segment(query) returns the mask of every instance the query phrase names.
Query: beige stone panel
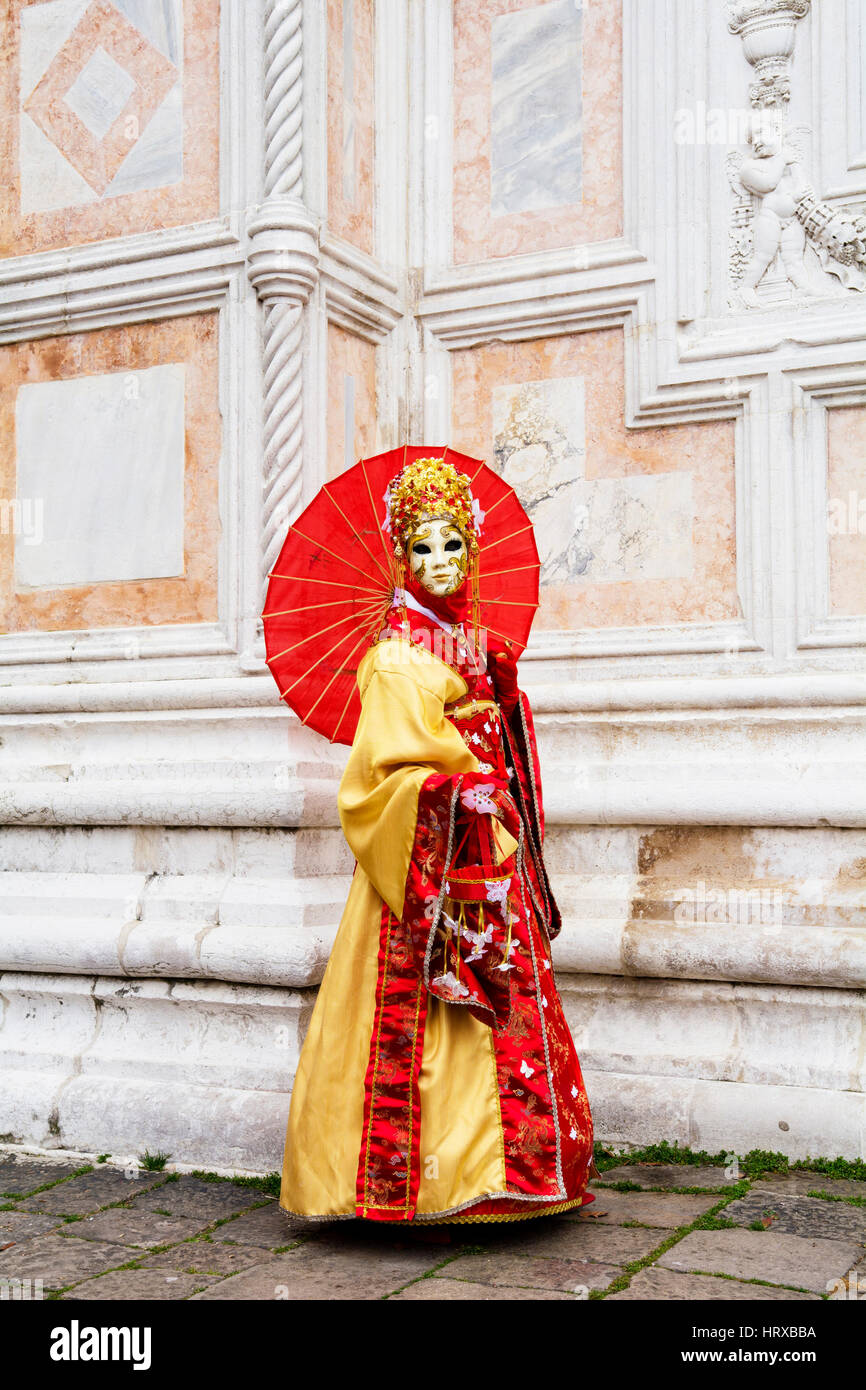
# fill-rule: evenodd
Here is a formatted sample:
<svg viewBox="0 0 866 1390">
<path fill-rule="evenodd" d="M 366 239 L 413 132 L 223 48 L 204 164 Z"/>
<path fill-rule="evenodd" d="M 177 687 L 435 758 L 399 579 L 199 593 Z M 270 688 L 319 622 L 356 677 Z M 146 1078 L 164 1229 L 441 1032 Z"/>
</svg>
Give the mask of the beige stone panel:
<svg viewBox="0 0 866 1390">
<path fill-rule="evenodd" d="M 494 461 L 494 391 L 505 384 L 572 378 L 583 383 L 585 398 L 585 451 L 582 476 L 587 480 L 647 478 L 681 472 L 690 478 L 694 511 L 691 535 L 692 566 L 689 575 L 597 582 L 580 578 L 544 585 L 535 629 L 572 629 L 653 624 L 724 621 L 737 618 L 734 469 L 734 425 L 727 421 L 630 430 L 625 429 L 624 360 L 623 334 L 618 328 L 517 343 L 495 343 L 453 353 L 452 448 Z"/>
<path fill-rule="evenodd" d="M 209 622 L 217 620 L 217 579 L 220 526 L 218 489 L 221 430 L 218 391 L 218 315 L 204 314 L 155 323 L 132 325 L 0 347 L 0 499 L 16 496 L 16 395 L 21 384 L 137 370 L 169 363 L 185 364 L 184 573 L 182 577 L 98 583 L 16 593 L 14 575 L 14 534 L 12 528 L 0 528 L 0 633 L 71 630 L 107 627 Z"/>
<path fill-rule="evenodd" d="M 582 201 L 573 205 L 513 213 L 497 217 L 491 216 L 491 168 L 492 28 L 495 18 L 518 10 L 534 8 L 534 0 L 454 0 L 454 120 L 453 155 L 454 262 L 461 263 L 608 239 L 622 234 L 622 29 L 621 0 L 584 0 L 582 15 L 582 72 L 574 77 L 582 82 Z"/>
<path fill-rule="evenodd" d="M 336 477 L 360 458 L 372 456 L 378 451 L 377 442 L 376 347 L 332 323 L 328 330 L 328 478 Z M 352 437 L 347 442 L 347 426 Z"/>
<path fill-rule="evenodd" d="M 22 12 L 34 7 L 21 0 L 8 0 L 0 18 L 0 164 L 5 174 L 0 186 L 0 256 L 17 255 L 189 223 L 219 214 L 219 32 L 220 0 L 183 0 L 183 179 L 179 182 L 113 196 L 105 191 L 118 167 L 119 145 L 129 137 L 117 126 L 98 142 L 57 97 L 60 88 L 71 84 L 92 55 L 97 39 L 117 52 L 123 68 L 135 67 L 136 89 L 119 125 L 133 115 L 143 131 L 169 86 L 171 65 L 143 39 L 136 45 L 124 16 L 116 15 L 113 34 L 104 0 L 93 0 L 56 58 L 57 68 L 32 93 L 20 90 Z M 88 200 L 40 212 L 22 213 L 21 129 L 31 116 L 36 118 L 34 136 L 49 153 L 54 138 L 64 146 L 67 162 Z M 45 135 L 40 119 L 51 129 L 51 137 Z"/>
<path fill-rule="evenodd" d="M 832 616 L 852 616 L 866 614 L 866 407 L 831 408 L 827 413 L 828 445 L 827 489 L 829 536 L 829 609 Z"/>
<path fill-rule="evenodd" d="M 327 0 L 328 136 L 328 228 L 371 255 L 373 250 L 374 71 L 373 44 L 373 0 Z M 351 72 L 346 71 L 346 49 L 351 51 Z M 347 34 L 344 21 L 348 15 L 352 33 Z"/>
</svg>

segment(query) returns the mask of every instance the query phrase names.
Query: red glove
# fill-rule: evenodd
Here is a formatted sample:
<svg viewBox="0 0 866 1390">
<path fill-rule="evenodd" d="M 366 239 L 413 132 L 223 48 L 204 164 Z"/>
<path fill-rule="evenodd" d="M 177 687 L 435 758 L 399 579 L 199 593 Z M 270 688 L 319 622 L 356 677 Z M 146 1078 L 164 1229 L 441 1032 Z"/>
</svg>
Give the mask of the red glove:
<svg viewBox="0 0 866 1390">
<path fill-rule="evenodd" d="M 510 642 L 506 641 L 505 645 L 488 644 L 487 661 L 488 672 L 492 681 L 497 701 L 506 716 L 510 716 L 517 704 L 519 693 L 518 689 L 517 664 Z"/>
</svg>

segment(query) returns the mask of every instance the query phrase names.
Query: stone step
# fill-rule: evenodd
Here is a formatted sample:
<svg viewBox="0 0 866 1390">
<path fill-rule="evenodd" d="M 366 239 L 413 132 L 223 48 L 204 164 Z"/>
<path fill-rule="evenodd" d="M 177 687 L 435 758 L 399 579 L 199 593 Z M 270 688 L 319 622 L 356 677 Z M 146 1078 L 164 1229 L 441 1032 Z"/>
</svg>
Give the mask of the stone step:
<svg viewBox="0 0 866 1390">
<path fill-rule="evenodd" d="M 7 972 L 1 981 L 5 1007 L 0 1023 L 0 1131 L 18 1142 L 88 1152 L 141 1153 L 144 1147 L 169 1151 L 176 1162 L 271 1171 L 279 1166 L 291 1083 L 311 996 L 287 989 L 203 981 L 130 980 Z M 858 1156 L 866 1123 L 866 1096 L 856 1092 L 858 1056 L 862 1070 L 860 1002 L 846 992 L 686 982 L 621 980 L 592 976 L 568 981 L 564 996 L 593 1110 L 596 1138 L 615 1145 L 657 1142 L 660 1135 L 690 1147 L 743 1154 L 757 1146 L 802 1158 L 821 1154 Z"/>
<path fill-rule="evenodd" d="M 554 890 L 563 917 L 575 931 L 587 922 L 629 926 L 633 931 L 675 928 L 698 937 L 703 929 L 739 928 L 769 934 L 810 927 L 863 931 L 866 918 L 866 887 L 813 878 L 802 884 L 775 878 L 736 884 L 724 879 L 694 881 L 610 874 L 555 877 Z M 170 920 L 190 916 L 189 904 L 197 905 L 193 915 L 203 921 L 268 924 L 301 906 L 344 901 L 349 885 L 348 873 L 263 874 L 222 872 L 169 874 L 20 871 L 9 869 L 0 872 L 0 917 L 22 913 L 65 914 L 75 904 L 74 914 L 145 916 Z"/>
<path fill-rule="evenodd" d="M 117 922 L 110 919 L 21 917 L 7 920 L 0 929 L 0 970 L 73 975 L 90 972 L 112 977 L 134 977 L 152 980 L 211 980 L 307 989 L 321 982 L 340 915 L 335 904 L 329 925 L 318 929 L 303 925 L 234 926 L 214 925 L 197 920 Z"/>
<path fill-rule="evenodd" d="M 139 872 L 162 875 L 195 875 L 220 878 L 233 872 L 238 876 L 283 877 L 290 875 L 351 874 L 354 861 L 339 827 L 293 829 L 248 827 L 234 828 L 202 827 L 80 826 L 49 827 L 20 825 L 4 827 L 0 836 L 0 872 L 119 874 Z"/>
<path fill-rule="evenodd" d="M 657 920 L 691 926 L 703 924 L 778 927 L 804 924 L 820 926 L 859 926 L 866 923 L 866 884 L 811 877 L 803 880 L 777 877 L 695 876 L 664 877 L 656 875 L 603 874 L 567 874 L 553 876 L 554 892 L 561 911 L 573 918 L 589 915 L 651 922 Z"/>
<path fill-rule="evenodd" d="M 297 876 L 212 874 L 208 875 L 57 874 L 8 871 L 0 874 L 0 966 L 50 971 L 75 969 L 75 942 L 82 953 L 79 969 L 271 981 L 308 985 L 318 983 L 346 901 L 351 876 L 343 874 Z M 858 890 L 820 888 L 828 900 L 807 919 L 801 904 L 780 902 L 778 887 L 726 901 L 727 920 L 682 921 L 674 914 L 663 882 L 620 875 L 569 875 L 554 884 L 563 919 L 563 931 L 554 946 L 554 962 L 560 971 L 660 978 L 725 980 L 858 989 L 866 986 L 866 928 L 859 925 Z M 764 919 L 768 895 L 773 911 Z"/>
<path fill-rule="evenodd" d="M 35 781 L 32 775 L 0 785 L 0 824 L 46 826 L 90 825 L 264 827 L 337 826 L 336 785 L 327 779 L 298 779 L 287 774 L 279 775 L 190 779 L 179 775 L 176 763 L 169 778 L 124 778 L 116 780 L 59 777 L 55 780 Z"/>
</svg>

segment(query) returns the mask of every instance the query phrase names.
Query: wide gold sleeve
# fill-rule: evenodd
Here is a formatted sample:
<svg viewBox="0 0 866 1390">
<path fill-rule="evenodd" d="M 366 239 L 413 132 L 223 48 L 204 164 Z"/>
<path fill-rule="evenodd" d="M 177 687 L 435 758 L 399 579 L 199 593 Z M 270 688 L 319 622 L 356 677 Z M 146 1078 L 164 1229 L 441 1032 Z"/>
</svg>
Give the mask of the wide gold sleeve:
<svg viewBox="0 0 866 1390">
<path fill-rule="evenodd" d="M 406 879 L 415 835 L 419 794 L 425 780 L 434 773 L 451 775 L 478 770 L 478 763 L 451 722 L 444 715 L 444 706 L 466 695 L 466 683 L 435 656 L 398 638 L 377 643 L 366 655 L 357 673 L 362 709 L 351 753 L 339 788 L 338 805 L 342 828 L 357 862 L 395 915 L 402 916 Z"/>
</svg>

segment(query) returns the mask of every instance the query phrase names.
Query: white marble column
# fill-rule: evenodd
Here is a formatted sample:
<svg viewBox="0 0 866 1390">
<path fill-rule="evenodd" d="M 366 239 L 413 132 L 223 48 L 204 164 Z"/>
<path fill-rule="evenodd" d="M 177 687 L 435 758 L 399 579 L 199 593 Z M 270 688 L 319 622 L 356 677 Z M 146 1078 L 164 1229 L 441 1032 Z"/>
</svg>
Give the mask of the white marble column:
<svg viewBox="0 0 866 1390">
<path fill-rule="evenodd" d="M 304 205 L 303 158 L 303 0 L 266 0 L 264 17 L 265 69 L 265 199 L 249 220 L 248 274 L 263 303 L 264 403 L 264 470 L 263 474 L 261 573 L 263 601 L 270 572 L 300 499 L 303 463 L 303 381 L 304 307 L 318 278 L 318 223 Z"/>
</svg>

